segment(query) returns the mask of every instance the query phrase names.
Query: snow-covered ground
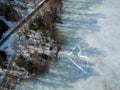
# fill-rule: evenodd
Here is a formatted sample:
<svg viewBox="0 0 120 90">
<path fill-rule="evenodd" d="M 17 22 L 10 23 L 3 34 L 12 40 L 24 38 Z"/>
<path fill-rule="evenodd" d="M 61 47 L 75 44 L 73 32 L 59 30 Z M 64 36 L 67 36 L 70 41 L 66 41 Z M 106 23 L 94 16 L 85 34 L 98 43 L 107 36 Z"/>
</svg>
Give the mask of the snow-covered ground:
<svg viewBox="0 0 120 90">
<path fill-rule="evenodd" d="M 93 77 L 85 81 L 83 81 L 82 85 L 81 83 L 78 82 L 77 84 L 81 84 L 80 85 L 79 89 L 80 88 L 82 87 L 80 86 L 85 84 L 85 89 L 83 86 L 83 89 L 81 90 L 88 90 L 88 87 L 91 90 L 120 90 L 120 56 L 120 39 L 119 41 L 120 35 L 120 4 L 119 6 L 120 1 L 118 0 L 105 0 L 102 5 L 98 6 L 100 7 L 95 9 L 97 13 L 99 13 L 104 17 L 98 18 L 98 26 L 100 27 L 100 31 L 96 32 L 92 32 L 91 34 L 85 36 L 85 40 L 87 41 L 90 46 L 98 48 L 100 51 L 101 49 L 102 56 L 97 57 L 95 60 L 96 66 L 98 66 L 98 71 L 100 71 L 103 73 L 99 75 L 101 76 L 97 78 Z M 88 83 L 85 82 L 87 81 Z"/>
<path fill-rule="evenodd" d="M 65 3 L 64 7 L 65 11 L 63 17 L 64 24 L 60 26 L 61 30 L 69 37 L 67 44 L 63 51 L 61 51 L 60 56 L 59 64 L 58 65 L 54 65 L 51 67 L 49 72 L 44 76 L 38 78 L 32 81 L 27 82 L 23 82 L 20 86 L 18 86 L 16 90 L 69 90 L 120 90 L 120 59 L 120 39 L 119 41 L 120 35 L 120 4 L 119 6 L 120 1 L 118 0 L 68 0 Z M 85 70 L 87 72 L 82 72 Z"/>
</svg>

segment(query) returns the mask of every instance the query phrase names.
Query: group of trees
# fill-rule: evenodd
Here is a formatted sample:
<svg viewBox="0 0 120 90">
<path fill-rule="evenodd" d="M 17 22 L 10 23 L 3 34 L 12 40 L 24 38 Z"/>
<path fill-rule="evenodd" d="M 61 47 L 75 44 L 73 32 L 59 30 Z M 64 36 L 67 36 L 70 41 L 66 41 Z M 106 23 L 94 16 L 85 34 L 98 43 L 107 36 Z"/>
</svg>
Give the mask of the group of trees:
<svg viewBox="0 0 120 90">
<path fill-rule="evenodd" d="M 62 6 L 63 8 L 63 4 L 62 0 L 51 0 L 50 2 L 49 9 L 51 10 L 44 10 L 43 13 L 43 17 L 41 14 L 40 16 L 36 18 L 32 21 L 29 23 L 29 29 L 36 30 L 34 31 L 39 30 L 41 30 L 45 36 L 49 36 L 50 35 L 51 38 L 57 42 L 59 50 L 60 50 L 65 41 L 66 37 L 60 32 L 58 28 L 56 28 L 56 24 L 58 23 L 62 23 L 61 14 L 63 11 Z M 47 33 L 49 30 L 49 35 Z"/>
<path fill-rule="evenodd" d="M 66 38 L 66 36 L 62 34 L 58 28 L 56 26 L 57 23 L 62 23 L 61 14 L 63 11 L 63 0 L 51 0 L 50 5 L 51 15 L 50 16 L 52 19 L 52 27 L 51 25 L 52 29 L 51 38 L 55 40 L 56 41 L 57 49 L 58 49 L 57 53 L 61 50 L 63 45 L 64 45 Z"/>
<path fill-rule="evenodd" d="M 20 67 L 21 69 L 21 67 L 26 69 L 28 72 L 28 73 L 33 74 L 33 73 L 37 75 L 38 74 L 42 74 L 48 70 L 48 66 L 47 62 L 43 63 L 43 59 L 49 58 L 48 57 L 48 56 L 43 54 L 39 54 L 38 53 L 34 54 L 31 54 L 31 60 L 26 60 L 22 54 L 15 60 L 16 65 Z"/>
</svg>

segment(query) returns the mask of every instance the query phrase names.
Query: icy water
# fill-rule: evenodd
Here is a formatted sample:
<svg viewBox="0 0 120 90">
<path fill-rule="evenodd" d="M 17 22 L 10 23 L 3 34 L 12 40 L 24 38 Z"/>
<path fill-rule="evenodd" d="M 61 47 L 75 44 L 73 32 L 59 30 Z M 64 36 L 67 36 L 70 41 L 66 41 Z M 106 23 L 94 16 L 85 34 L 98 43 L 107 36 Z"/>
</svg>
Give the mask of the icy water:
<svg viewBox="0 0 120 90">
<path fill-rule="evenodd" d="M 17 86 L 15 90 L 120 90 L 120 85 L 119 87 L 120 81 L 120 69 L 119 71 L 120 65 L 120 40 L 119 42 L 120 34 L 120 21 L 119 23 L 120 17 L 119 15 L 120 11 L 120 4 L 119 6 L 120 1 L 114 0 L 104 0 L 106 1 L 100 0 L 66 0 L 66 2 L 64 2 L 64 8 L 65 10 L 63 16 L 62 14 L 63 20 L 63 24 L 58 26 L 63 33 L 68 37 L 66 44 L 64 48 L 59 54 L 59 59 L 58 63 L 51 65 L 50 68 L 49 72 L 35 79 L 31 80 L 27 80 L 23 82 L 18 86 Z"/>
</svg>

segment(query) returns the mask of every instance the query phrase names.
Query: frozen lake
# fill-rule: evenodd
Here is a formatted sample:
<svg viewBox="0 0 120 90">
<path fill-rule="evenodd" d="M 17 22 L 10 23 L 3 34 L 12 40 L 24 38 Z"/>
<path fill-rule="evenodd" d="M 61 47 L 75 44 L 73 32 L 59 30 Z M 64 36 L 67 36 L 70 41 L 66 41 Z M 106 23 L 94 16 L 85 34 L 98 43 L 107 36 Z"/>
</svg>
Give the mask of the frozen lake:
<svg viewBox="0 0 120 90">
<path fill-rule="evenodd" d="M 120 90 L 120 39 L 120 4 L 119 6 L 120 2 L 119 0 L 68 0 L 64 3 L 64 7 L 65 11 L 62 17 L 63 17 L 63 24 L 59 26 L 60 30 L 68 37 L 68 39 L 64 48 L 59 54 L 59 62 L 56 64 L 51 65 L 50 70 L 49 72 L 44 75 L 32 80 L 25 81 L 20 84 L 20 86 L 17 86 L 16 90 Z"/>
</svg>

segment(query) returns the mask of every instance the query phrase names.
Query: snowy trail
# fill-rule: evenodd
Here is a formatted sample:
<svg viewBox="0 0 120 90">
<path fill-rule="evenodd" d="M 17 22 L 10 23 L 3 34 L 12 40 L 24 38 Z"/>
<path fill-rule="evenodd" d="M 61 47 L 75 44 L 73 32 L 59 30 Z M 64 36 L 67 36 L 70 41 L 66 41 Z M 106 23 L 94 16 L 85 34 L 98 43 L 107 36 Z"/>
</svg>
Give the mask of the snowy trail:
<svg viewBox="0 0 120 90">
<path fill-rule="evenodd" d="M 58 26 L 62 32 L 68 36 L 67 44 L 61 52 L 60 51 L 59 57 L 59 61 L 58 65 L 54 64 L 50 67 L 50 71 L 43 76 L 41 76 L 32 81 L 30 80 L 22 82 L 21 85 L 16 88 L 16 90 L 120 90 L 120 59 L 120 40 L 119 42 L 120 34 L 120 4 L 119 6 L 120 1 L 116 0 L 68 0 L 64 3 L 64 7 L 65 11 L 63 15 L 63 24 Z M 86 73 L 83 73 L 85 69 Z"/>
</svg>

